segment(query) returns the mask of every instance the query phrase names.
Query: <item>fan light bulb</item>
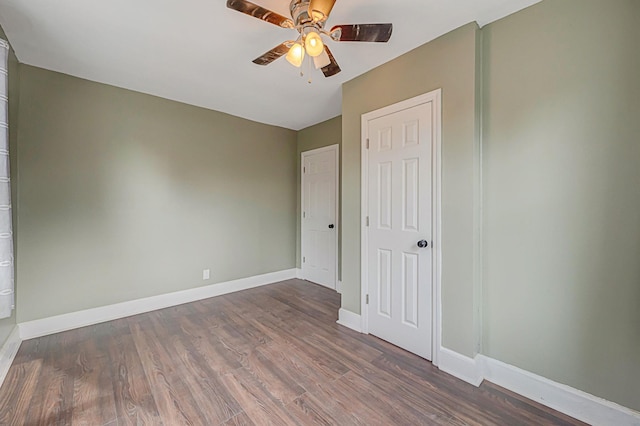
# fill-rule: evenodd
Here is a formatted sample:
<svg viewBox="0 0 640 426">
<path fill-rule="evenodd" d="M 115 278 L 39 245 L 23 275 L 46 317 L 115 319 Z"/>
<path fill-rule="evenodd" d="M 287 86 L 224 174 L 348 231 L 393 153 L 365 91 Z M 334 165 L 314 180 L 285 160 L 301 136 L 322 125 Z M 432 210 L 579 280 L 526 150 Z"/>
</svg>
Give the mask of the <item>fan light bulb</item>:
<svg viewBox="0 0 640 426">
<path fill-rule="evenodd" d="M 296 42 L 292 46 L 286 56 L 287 61 L 297 68 L 301 67 L 305 54 L 305 50 L 302 44 Z"/>
<path fill-rule="evenodd" d="M 311 12 L 311 16 L 314 21 L 314 22 L 318 22 L 322 21 L 326 19 L 325 15 L 321 12 L 316 10 L 312 10 Z"/>
<path fill-rule="evenodd" d="M 319 34 L 313 31 L 306 34 L 305 39 L 305 48 L 307 53 L 312 57 L 316 57 L 320 55 L 324 52 L 324 45 Z"/>
</svg>

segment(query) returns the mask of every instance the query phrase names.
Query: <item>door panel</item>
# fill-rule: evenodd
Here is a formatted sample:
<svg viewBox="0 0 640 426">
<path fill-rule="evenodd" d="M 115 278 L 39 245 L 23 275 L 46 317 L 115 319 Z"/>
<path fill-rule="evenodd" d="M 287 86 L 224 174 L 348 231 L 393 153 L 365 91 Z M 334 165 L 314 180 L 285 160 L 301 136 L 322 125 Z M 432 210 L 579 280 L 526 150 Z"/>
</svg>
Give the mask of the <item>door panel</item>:
<svg viewBox="0 0 640 426">
<path fill-rule="evenodd" d="M 419 159 L 414 158 L 403 160 L 403 190 L 402 194 L 403 218 L 403 225 L 402 229 L 405 231 L 412 231 L 417 232 L 419 229 L 419 191 L 420 187 L 419 182 Z"/>
<path fill-rule="evenodd" d="M 379 270 L 377 291 L 378 309 L 378 314 L 390 318 L 391 316 L 391 296 L 392 278 L 391 274 L 392 268 L 392 253 L 390 250 L 378 249 L 378 266 Z"/>
<path fill-rule="evenodd" d="M 403 311 L 403 323 L 414 327 L 418 327 L 418 289 L 419 285 L 418 280 L 418 269 L 419 261 L 418 256 L 414 253 L 404 253 L 403 254 Z"/>
<path fill-rule="evenodd" d="M 432 120 L 433 104 L 430 102 L 368 121 L 367 127 L 369 138 L 368 165 L 368 202 L 367 209 L 369 217 L 368 238 L 368 286 L 369 290 L 368 327 L 370 333 L 431 360 L 432 284 L 431 279 L 432 196 L 431 192 Z M 430 243 L 427 248 L 419 248 L 416 243 L 423 239 Z"/>
<path fill-rule="evenodd" d="M 391 229 L 392 215 L 392 201 L 391 197 L 392 185 L 392 162 L 387 162 L 378 164 L 379 173 L 378 194 L 378 221 L 380 229 Z"/>
</svg>

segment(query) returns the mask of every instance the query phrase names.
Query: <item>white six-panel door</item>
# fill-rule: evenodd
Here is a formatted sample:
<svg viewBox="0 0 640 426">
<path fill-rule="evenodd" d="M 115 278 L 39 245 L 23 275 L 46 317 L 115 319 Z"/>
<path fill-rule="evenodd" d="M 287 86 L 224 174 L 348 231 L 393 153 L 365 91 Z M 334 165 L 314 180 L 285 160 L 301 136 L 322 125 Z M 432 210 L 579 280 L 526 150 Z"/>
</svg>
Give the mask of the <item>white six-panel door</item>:
<svg viewBox="0 0 640 426">
<path fill-rule="evenodd" d="M 334 145 L 330 147 L 302 153 L 302 215 L 301 224 L 302 242 L 302 271 L 304 279 L 335 289 L 337 281 L 337 218 L 338 146 Z"/>
<path fill-rule="evenodd" d="M 365 258 L 368 299 L 367 310 L 368 332 L 425 358 L 432 360 L 432 299 L 433 237 L 432 150 L 435 125 L 434 102 L 428 102 L 371 119 L 366 124 L 368 143 L 367 155 L 366 210 L 368 225 L 365 229 L 367 242 Z"/>
</svg>

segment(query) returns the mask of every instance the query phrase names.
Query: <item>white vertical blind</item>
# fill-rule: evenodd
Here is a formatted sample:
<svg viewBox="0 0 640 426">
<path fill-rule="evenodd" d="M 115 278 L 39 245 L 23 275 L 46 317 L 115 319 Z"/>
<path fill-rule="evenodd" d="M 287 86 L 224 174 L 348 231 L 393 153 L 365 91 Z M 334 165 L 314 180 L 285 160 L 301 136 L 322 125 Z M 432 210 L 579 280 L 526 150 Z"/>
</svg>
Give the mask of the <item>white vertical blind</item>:
<svg viewBox="0 0 640 426">
<path fill-rule="evenodd" d="M 6 41 L 0 39 L 0 318 L 9 317 L 14 307 L 14 273 L 11 198 L 10 168 L 8 129 L 8 66 L 9 46 Z"/>
</svg>

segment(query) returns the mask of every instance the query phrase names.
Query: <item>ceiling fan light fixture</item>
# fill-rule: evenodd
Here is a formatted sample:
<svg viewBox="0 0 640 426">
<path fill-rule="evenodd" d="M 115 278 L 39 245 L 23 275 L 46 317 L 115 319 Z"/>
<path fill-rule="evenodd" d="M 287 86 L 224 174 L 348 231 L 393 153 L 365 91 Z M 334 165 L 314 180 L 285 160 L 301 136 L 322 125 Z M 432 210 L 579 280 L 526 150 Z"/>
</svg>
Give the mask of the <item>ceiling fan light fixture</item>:
<svg viewBox="0 0 640 426">
<path fill-rule="evenodd" d="M 322 52 L 320 55 L 319 55 L 313 58 L 315 68 L 320 69 L 325 67 L 331 64 L 331 60 L 328 54 L 324 48 Z"/>
<path fill-rule="evenodd" d="M 319 34 L 314 31 L 312 31 L 305 35 L 305 49 L 307 53 L 312 57 L 316 57 L 320 55 L 324 52 L 324 44 Z"/>
<path fill-rule="evenodd" d="M 302 64 L 304 59 L 305 54 L 305 50 L 302 44 L 296 41 L 291 47 L 288 52 L 286 56 L 286 60 L 294 66 L 299 68 Z"/>
</svg>

